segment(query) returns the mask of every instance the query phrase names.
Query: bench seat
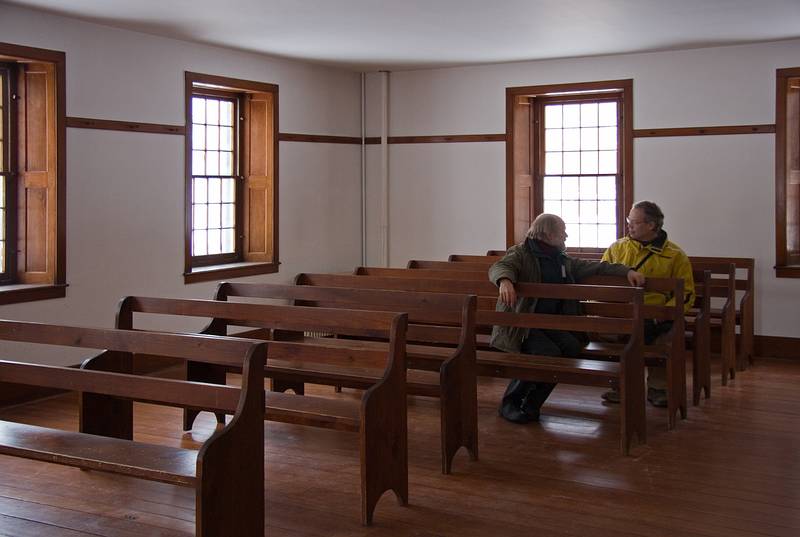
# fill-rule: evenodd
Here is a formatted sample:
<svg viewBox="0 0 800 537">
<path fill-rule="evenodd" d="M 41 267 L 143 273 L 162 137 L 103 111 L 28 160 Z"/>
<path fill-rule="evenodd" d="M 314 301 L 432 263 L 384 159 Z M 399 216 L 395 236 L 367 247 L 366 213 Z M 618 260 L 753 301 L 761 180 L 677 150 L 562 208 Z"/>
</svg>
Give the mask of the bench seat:
<svg viewBox="0 0 800 537">
<path fill-rule="evenodd" d="M 358 432 L 360 428 L 360 401 L 341 400 L 312 396 L 298 396 L 281 392 L 267 391 L 265 395 L 265 419 L 278 422 L 305 425 L 344 431 Z"/>
</svg>

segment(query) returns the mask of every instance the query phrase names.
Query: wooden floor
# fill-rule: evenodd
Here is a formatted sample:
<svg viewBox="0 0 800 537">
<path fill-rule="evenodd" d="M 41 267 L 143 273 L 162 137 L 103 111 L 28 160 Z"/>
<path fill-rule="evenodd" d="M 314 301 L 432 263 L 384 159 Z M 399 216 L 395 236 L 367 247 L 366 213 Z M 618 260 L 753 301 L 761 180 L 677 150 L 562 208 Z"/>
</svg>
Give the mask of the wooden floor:
<svg viewBox="0 0 800 537">
<path fill-rule="evenodd" d="M 358 448 L 353 434 L 271 423 L 265 424 L 266 448 L 267 534 L 273 536 L 563 536 L 726 536 L 800 536 L 800 361 L 762 360 L 723 389 L 716 380 L 712 399 L 690 409 L 690 417 L 667 433 L 665 411 L 648 408 L 649 445 L 635 449 L 631 458 L 619 455 L 618 408 L 601 405 L 599 389 L 560 386 L 546 405 L 541 423 L 521 426 L 504 422 L 495 413 L 505 382 L 483 379 L 479 385 L 480 461 L 471 463 L 463 451 L 456 457 L 453 476 L 440 475 L 438 413 L 435 401 L 418 398 L 410 399 L 410 507 L 400 507 L 389 493 L 378 504 L 373 528 L 359 526 Z M 173 486 L 0 456 L 0 535 L 16 537 L 85 536 L 191 536 L 194 526 L 194 491 Z M 145 405 L 136 405 L 136 439 L 156 443 L 189 446 L 212 432 L 213 419 L 203 416 L 194 432 L 182 434 L 178 411 Z M 77 427 L 76 397 L 65 396 L 0 411 L 0 418 L 73 429 Z M 311 391 L 335 396 L 327 387 Z"/>
</svg>

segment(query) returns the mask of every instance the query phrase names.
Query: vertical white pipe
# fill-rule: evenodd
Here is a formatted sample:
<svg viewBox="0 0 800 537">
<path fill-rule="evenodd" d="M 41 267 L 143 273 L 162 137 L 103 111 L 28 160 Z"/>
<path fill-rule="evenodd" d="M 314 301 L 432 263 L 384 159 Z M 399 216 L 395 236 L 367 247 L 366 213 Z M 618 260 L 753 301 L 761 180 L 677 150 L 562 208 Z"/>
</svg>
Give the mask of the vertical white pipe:
<svg viewBox="0 0 800 537">
<path fill-rule="evenodd" d="M 361 185 L 361 266 L 367 266 L 367 240 L 366 217 L 366 145 L 365 141 L 366 137 L 365 111 L 366 91 L 365 83 L 366 75 L 363 71 L 360 75 L 361 89 Z"/>
<path fill-rule="evenodd" d="M 384 267 L 389 267 L 389 153 L 388 142 L 389 120 L 389 71 L 381 71 L 382 116 L 381 129 L 381 167 L 382 189 L 381 218 L 381 241 L 382 251 L 381 260 Z"/>
</svg>

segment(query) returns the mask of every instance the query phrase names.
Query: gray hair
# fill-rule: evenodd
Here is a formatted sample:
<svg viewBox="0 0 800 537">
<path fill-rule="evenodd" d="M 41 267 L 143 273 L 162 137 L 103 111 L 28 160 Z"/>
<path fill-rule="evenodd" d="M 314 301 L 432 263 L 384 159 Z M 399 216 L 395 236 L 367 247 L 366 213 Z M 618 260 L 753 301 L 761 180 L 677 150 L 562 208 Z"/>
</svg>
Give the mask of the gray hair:
<svg viewBox="0 0 800 537">
<path fill-rule="evenodd" d="M 633 209 L 640 209 L 644 214 L 647 222 L 655 224 L 656 228 L 656 231 L 661 230 L 664 220 L 664 214 L 658 205 L 651 201 L 641 201 L 633 204 Z"/>
<path fill-rule="evenodd" d="M 543 213 L 538 215 L 531 225 L 527 233 L 527 237 L 530 238 L 540 240 L 547 240 L 551 234 L 552 235 L 558 231 L 558 226 L 564 222 L 558 215 Z"/>
</svg>

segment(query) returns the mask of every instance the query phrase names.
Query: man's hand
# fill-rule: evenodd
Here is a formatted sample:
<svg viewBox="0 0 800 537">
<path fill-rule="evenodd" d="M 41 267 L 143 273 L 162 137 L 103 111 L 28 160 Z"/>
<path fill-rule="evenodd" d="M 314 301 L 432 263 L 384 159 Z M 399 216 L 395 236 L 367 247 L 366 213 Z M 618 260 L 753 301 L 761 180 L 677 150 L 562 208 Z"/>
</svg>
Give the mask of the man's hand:
<svg viewBox="0 0 800 537">
<path fill-rule="evenodd" d="M 627 278 L 631 286 L 640 287 L 644 286 L 646 280 L 645 275 L 641 273 L 633 270 L 629 270 L 627 274 Z"/>
<path fill-rule="evenodd" d="M 499 297 L 501 301 L 510 307 L 514 307 L 516 303 L 517 298 L 513 283 L 507 278 L 503 278 L 500 282 L 499 293 Z"/>
</svg>

